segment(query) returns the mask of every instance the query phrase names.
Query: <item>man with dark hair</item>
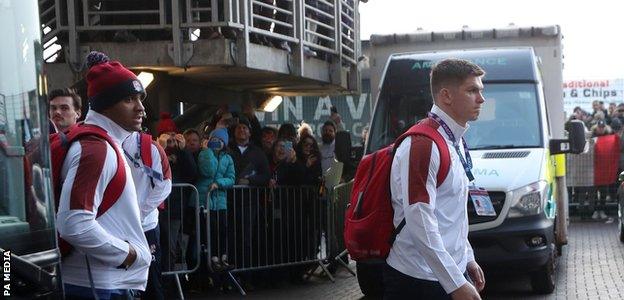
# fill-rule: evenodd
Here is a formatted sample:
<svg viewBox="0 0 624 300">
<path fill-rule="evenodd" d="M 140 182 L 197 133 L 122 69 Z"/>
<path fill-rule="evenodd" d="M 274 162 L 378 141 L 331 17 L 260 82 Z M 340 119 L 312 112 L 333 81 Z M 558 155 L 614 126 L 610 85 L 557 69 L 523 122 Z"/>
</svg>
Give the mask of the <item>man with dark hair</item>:
<svg viewBox="0 0 624 300">
<path fill-rule="evenodd" d="M 293 144 L 297 144 L 299 140 L 297 129 L 295 128 L 294 124 L 290 123 L 284 123 L 280 125 L 277 136 L 278 140 L 284 139 L 289 141 L 293 143 Z"/>
<path fill-rule="evenodd" d="M 321 131 L 321 143 L 319 144 L 319 148 L 321 155 L 321 164 L 323 175 L 329 169 L 334 161 L 335 157 L 335 146 L 336 126 L 334 122 L 328 119 L 323 125 Z"/>
<path fill-rule="evenodd" d="M 253 101 L 247 100 L 242 103 L 241 108 L 241 112 L 242 116 L 246 118 L 250 126 L 251 141 L 255 146 L 261 147 L 261 143 L 262 127 L 255 113 L 255 106 Z"/>
<path fill-rule="evenodd" d="M 198 162 L 198 158 L 199 154 L 201 151 L 201 139 L 199 131 L 193 128 L 191 128 L 184 131 L 183 134 L 186 144 L 186 150 L 192 154 L 197 165 Z"/>
<path fill-rule="evenodd" d="M 141 102 L 147 94 L 135 74 L 116 61 L 110 61 L 106 55 L 93 51 L 87 58 L 88 72 L 86 78 L 90 108 L 85 119 L 85 126 L 99 127 L 107 132 L 110 142 L 91 136 L 80 139 L 69 146 L 60 173 L 62 183 L 56 223 L 59 236 L 75 248 L 61 260 L 65 295 L 70 299 L 96 298 L 107 299 L 118 297 L 130 298 L 133 290 L 145 290 L 149 267 L 152 257 L 141 224 L 140 210 L 135 187 L 129 167 L 122 154 L 121 143 L 135 131 L 140 131 L 145 110 Z M 109 183 L 117 185 L 119 180 L 123 185 L 119 196 L 114 202 L 103 203 L 111 205 L 99 216 Z"/>
<path fill-rule="evenodd" d="M 262 133 L 261 138 L 262 148 L 268 159 L 271 157 L 272 153 L 273 144 L 277 141 L 278 131 L 275 127 L 266 126 L 262 128 Z"/>
<path fill-rule="evenodd" d="M 249 122 L 244 116 L 241 116 L 238 123 L 234 129 L 234 139 L 233 143 L 230 147 L 235 166 L 236 181 L 238 185 L 266 186 L 270 178 L 270 174 L 268 160 L 263 151 L 257 146 L 250 142 L 251 135 L 250 130 L 251 130 Z"/>
<path fill-rule="evenodd" d="M 250 186 L 249 193 L 234 193 L 235 197 L 233 204 L 234 218 L 240 225 L 233 229 L 236 231 L 235 235 L 239 237 L 235 242 L 243 245 L 237 249 L 236 257 L 240 259 L 246 255 L 253 253 L 260 248 L 259 244 L 251 238 L 255 233 L 257 224 L 260 198 L 258 191 L 252 192 L 255 187 L 264 187 L 268 186 L 271 174 L 267 157 L 260 147 L 251 142 L 251 126 L 248 120 L 245 116 L 239 116 L 238 124 L 234 126 L 234 138 L 230 145 L 230 150 L 234 163 L 236 181 L 235 185 L 243 185 Z M 250 273 L 242 273 L 243 285 L 250 288 Z M 252 263 L 257 262 L 254 257 Z"/>
<path fill-rule="evenodd" d="M 82 102 L 80 96 L 76 94 L 74 90 L 69 88 L 62 89 L 57 89 L 53 90 L 49 93 L 48 98 L 50 104 L 49 111 L 49 117 L 60 132 L 67 132 L 72 126 L 76 124 L 81 115 Z"/>
<path fill-rule="evenodd" d="M 481 299 L 478 293 L 485 287 L 484 273 L 476 262 L 468 238 L 467 202 L 469 194 L 468 182 L 474 180 L 471 170 L 471 160 L 463 136 L 469 126 L 466 122 L 476 120 L 484 103 L 482 77 L 485 73 L 480 67 L 466 60 L 446 59 L 435 65 L 431 73 L 431 90 L 434 101 L 428 120 L 446 141 L 451 160 L 447 176 L 442 182 L 438 182 L 438 172 L 442 169 L 441 152 L 431 138 L 420 136 L 408 137 L 398 145 L 392 164 L 390 184 L 394 211 L 394 225 L 399 226 L 405 219 L 405 226 L 396 237 L 388 257 L 384 275 L 384 299 Z"/>
</svg>

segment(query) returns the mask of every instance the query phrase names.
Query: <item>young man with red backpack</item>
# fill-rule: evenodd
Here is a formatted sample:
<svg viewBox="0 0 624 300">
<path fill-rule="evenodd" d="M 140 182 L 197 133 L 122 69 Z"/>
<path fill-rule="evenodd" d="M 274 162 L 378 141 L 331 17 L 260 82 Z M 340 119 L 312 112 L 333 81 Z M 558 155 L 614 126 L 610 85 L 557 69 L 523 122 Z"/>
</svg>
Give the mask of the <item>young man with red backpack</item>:
<svg viewBox="0 0 624 300">
<path fill-rule="evenodd" d="M 129 299 L 135 290 L 145 290 L 150 262 L 152 258 L 141 224 L 141 215 L 135 187 L 130 169 L 123 156 L 121 144 L 132 132 L 140 130 L 145 111 L 141 101 L 145 98 L 145 90 L 134 74 L 118 62 L 109 60 L 104 54 L 93 51 L 87 58 L 88 73 L 86 77 L 90 109 L 83 124 L 78 125 L 65 134 L 59 133 L 51 137 L 51 146 L 54 184 L 58 202 L 58 208 L 56 224 L 60 239 L 59 244 L 63 253 L 61 264 L 65 295 L 69 299 Z"/>
<path fill-rule="evenodd" d="M 471 160 L 463 136 L 469 126 L 466 122 L 476 120 L 484 100 L 482 93 L 483 87 L 481 79 L 485 72 L 479 67 L 468 61 L 456 59 L 448 59 L 438 62 L 431 72 L 431 87 L 434 103 L 428 119 L 424 120 L 444 138 L 447 149 L 439 148 L 438 143 L 423 135 L 407 136 L 396 146 L 390 174 L 390 188 L 394 213 L 394 226 L 403 229 L 396 236 L 386 259 L 387 265 L 384 270 L 384 299 L 480 299 L 478 292 L 484 288 L 485 282 L 482 270 L 475 261 L 471 246 L 468 241 L 468 228 L 467 205 L 470 183 L 474 178 L 471 173 Z M 444 164 L 449 164 L 446 176 L 439 177 Z M 450 154 L 450 163 L 443 160 Z"/>
</svg>

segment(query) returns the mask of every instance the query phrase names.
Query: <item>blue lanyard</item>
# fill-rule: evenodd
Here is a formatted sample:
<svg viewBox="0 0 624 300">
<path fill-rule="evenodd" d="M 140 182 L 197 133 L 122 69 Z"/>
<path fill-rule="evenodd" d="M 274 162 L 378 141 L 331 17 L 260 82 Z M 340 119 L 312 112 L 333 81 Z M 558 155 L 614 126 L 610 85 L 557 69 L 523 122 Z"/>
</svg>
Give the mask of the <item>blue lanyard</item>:
<svg viewBox="0 0 624 300">
<path fill-rule="evenodd" d="M 134 154 L 136 155 L 134 157 L 131 155 L 122 147 L 124 153 L 129 160 L 133 163 L 134 167 L 140 169 L 148 175 L 148 177 L 156 179 L 160 181 L 164 180 L 163 179 L 163 175 L 160 173 L 154 170 L 149 166 L 143 165 L 141 168 L 141 162 L 140 164 L 141 158 L 140 154 L 141 152 L 141 147 L 140 134 L 138 134 L 137 136 L 137 140 L 138 152 Z"/>
<path fill-rule="evenodd" d="M 139 162 L 141 159 L 141 155 L 140 157 L 141 150 L 140 135 L 141 134 L 137 135 L 137 142 L 138 150 L 134 157 L 127 152 L 125 148 L 122 147 L 123 151 L 126 156 L 133 164 L 136 168 L 141 168 L 141 164 Z"/>
<path fill-rule="evenodd" d="M 464 149 L 464 157 L 461 153 L 458 142 L 457 142 L 453 133 L 449 126 L 437 115 L 429 111 L 428 116 L 438 123 L 443 129 L 451 141 L 459 157 L 466 174 L 470 182 L 474 181 L 474 177 L 471 171 L 473 165 L 471 157 L 469 153 L 467 145 L 464 138 L 461 139 Z"/>
</svg>

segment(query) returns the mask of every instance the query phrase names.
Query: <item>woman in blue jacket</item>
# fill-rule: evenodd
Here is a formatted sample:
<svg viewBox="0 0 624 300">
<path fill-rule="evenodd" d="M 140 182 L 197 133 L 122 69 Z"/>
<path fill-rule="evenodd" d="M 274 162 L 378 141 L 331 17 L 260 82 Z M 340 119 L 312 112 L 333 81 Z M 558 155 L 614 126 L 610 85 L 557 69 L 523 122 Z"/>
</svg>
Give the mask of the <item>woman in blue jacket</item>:
<svg viewBox="0 0 624 300">
<path fill-rule="evenodd" d="M 229 138 L 226 128 L 219 128 L 211 132 L 207 148 L 201 151 L 198 158 L 199 172 L 200 177 L 197 184 L 200 200 L 200 205 L 208 208 L 210 212 L 211 240 L 211 248 L 213 269 L 219 270 L 228 267 L 226 250 L 227 232 L 226 212 L 227 208 L 227 198 L 226 189 L 231 188 L 235 180 L 235 173 L 234 164 L 231 156 L 227 153 L 226 148 Z"/>
</svg>

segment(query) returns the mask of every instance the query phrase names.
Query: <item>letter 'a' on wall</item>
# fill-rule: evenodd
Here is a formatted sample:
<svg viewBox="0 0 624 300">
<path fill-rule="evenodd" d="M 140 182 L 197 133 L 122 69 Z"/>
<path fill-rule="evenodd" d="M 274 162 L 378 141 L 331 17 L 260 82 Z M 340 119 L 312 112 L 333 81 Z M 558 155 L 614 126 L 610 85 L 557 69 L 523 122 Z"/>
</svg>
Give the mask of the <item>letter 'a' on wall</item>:
<svg viewBox="0 0 624 300">
<path fill-rule="evenodd" d="M 262 126 L 272 126 L 276 128 L 285 123 L 292 123 L 297 127 L 303 120 L 310 125 L 317 140 L 320 141 L 320 134 L 323 123 L 329 119 L 331 112 L 331 106 L 336 106 L 346 130 L 351 133 L 351 139 L 352 143 L 357 144 L 361 143 L 361 133 L 364 127 L 369 126 L 372 114 L 372 105 L 370 97 L 370 85 L 369 80 L 362 80 L 362 94 L 347 95 L 343 95 L 331 97 L 327 96 L 305 96 L 283 97 L 283 102 L 272 112 L 265 112 L 257 111 L 256 115 Z"/>
</svg>

